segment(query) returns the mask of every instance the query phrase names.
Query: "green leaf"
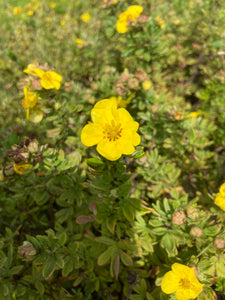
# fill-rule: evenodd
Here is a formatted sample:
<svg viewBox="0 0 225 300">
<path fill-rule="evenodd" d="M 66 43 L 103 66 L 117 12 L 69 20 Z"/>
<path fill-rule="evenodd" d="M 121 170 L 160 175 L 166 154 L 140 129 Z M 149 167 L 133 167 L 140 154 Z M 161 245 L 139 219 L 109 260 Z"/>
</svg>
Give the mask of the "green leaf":
<svg viewBox="0 0 225 300">
<path fill-rule="evenodd" d="M 10 269 L 9 274 L 11 275 L 15 275 L 19 273 L 23 268 L 25 266 L 21 265 L 17 265 L 19 266 L 15 266 Z"/>
<path fill-rule="evenodd" d="M 72 272 L 74 265 L 73 260 L 72 262 L 71 257 L 66 257 L 65 261 L 63 262 L 65 263 L 62 271 L 62 275 L 65 277 L 67 276 Z"/>
<path fill-rule="evenodd" d="M 133 265 L 133 262 L 131 257 L 127 254 L 121 250 L 120 249 L 119 253 L 121 260 L 124 265 L 129 266 Z"/>
<path fill-rule="evenodd" d="M 99 256 L 97 262 L 99 266 L 101 266 L 107 263 L 111 257 L 115 254 L 116 248 L 115 246 L 111 246 Z"/>
<path fill-rule="evenodd" d="M 152 228 L 151 230 L 154 234 L 159 235 L 163 235 L 168 231 L 166 227 L 158 227 L 156 228 Z"/>
<path fill-rule="evenodd" d="M 48 258 L 45 263 L 42 271 L 42 274 L 45 279 L 48 279 L 53 273 L 55 269 L 55 258 L 52 256 L 48 257 Z"/>
<path fill-rule="evenodd" d="M 119 272 L 120 266 L 120 257 L 118 254 L 115 259 L 114 266 L 114 270 L 116 279 L 118 279 Z"/>
<path fill-rule="evenodd" d="M 110 246 L 115 244 L 115 241 L 107 237 L 103 236 L 99 237 L 98 237 L 94 240 L 97 242 Z"/>
<path fill-rule="evenodd" d="M 125 217 L 129 222 L 133 222 L 135 217 L 135 213 L 136 211 L 134 207 L 128 204 L 127 205 L 122 207 L 122 210 L 123 214 Z"/>
<path fill-rule="evenodd" d="M 174 238 L 171 234 L 167 233 L 162 237 L 161 242 L 162 243 L 160 243 L 162 247 L 166 249 L 169 256 L 174 256 L 175 254 L 174 255 L 175 243 Z"/>
<path fill-rule="evenodd" d="M 38 291 L 40 294 L 41 295 L 43 295 L 45 290 L 44 287 L 44 285 L 38 280 L 37 279 L 34 283 L 35 287 Z"/>
</svg>

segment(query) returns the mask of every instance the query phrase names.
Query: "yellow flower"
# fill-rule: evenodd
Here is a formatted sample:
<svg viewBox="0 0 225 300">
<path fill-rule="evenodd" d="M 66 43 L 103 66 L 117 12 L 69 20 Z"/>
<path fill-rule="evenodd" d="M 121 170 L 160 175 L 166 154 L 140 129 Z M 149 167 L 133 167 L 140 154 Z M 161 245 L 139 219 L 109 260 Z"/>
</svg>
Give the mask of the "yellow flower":
<svg viewBox="0 0 225 300">
<path fill-rule="evenodd" d="M 225 183 L 223 183 L 220 187 L 219 191 L 221 195 L 225 197 Z"/>
<path fill-rule="evenodd" d="M 150 81 L 149 80 L 145 80 L 142 84 L 143 89 L 145 90 L 149 90 L 150 89 L 152 85 Z"/>
<path fill-rule="evenodd" d="M 13 14 L 16 15 L 20 15 L 22 11 L 21 7 L 14 7 L 13 10 Z"/>
<path fill-rule="evenodd" d="M 81 39 L 78 38 L 74 41 L 78 44 L 83 45 L 85 44 L 85 41 Z"/>
<path fill-rule="evenodd" d="M 18 165 L 20 164 L 14 164 L 14 170 L 17 174 L 22 175 L 24 171 L 30 167 L 32 165 L 28 164 L 24 164 Z"/>
<path fill-rule="evenodd" d="M 219 193 L 217 193 L 215 198 L 214 203 L 218 206 L 224 211 L 225 211 L 225 183 L 224 183 L 220 186 Z"/>
<path fill-rule="evenodd" d="M 190 267 L 178 263 L 174 263 L 172 266 L 172 271 L 167 272 L 162 279 L 161 288 L 164 293 L 169 294 L 175 293 L 176 298 L 179 300 L 184 300 L 195 299 L 201 292 L 204 285 L 199 282 L 195 275 L 194 269 Z"/>
<path fill-rule="evenodd" d="M 36 94 L 32 92 L 28 91 L 28 87 L 25 86 L 24 89 L 24 97 L 22 101 L 22 104 L 23 108 L 27 109 L 27 120 L 29 120 L 29 116 L 30 108 L 32 108 L 37 104 L 38 98 Z"/>
<path fill-rule="evenodd" d="M 54 2 L 50 2 L 50 4 L 49 4 L 52 9 L 54 9 L 56 5 L 56 3 Z"/>
<path fill-rule="evenodd" d="M 180 24 L 180 20 L 176 18 L 172 21 L 174 25 L 179 25 Z"/>
<path fill-rule="evenodd" d="M 122 154 L 128 155 L 132 154 L 135 150 L 134 146 L 137 146 L 140 142 L 140 137 L 136 131 L 138 130 L 139 124 L 133 120 L 129 113 L 126 109 L 117 107 L 117 100 L 103 99 L 97 103 L 94 107 L 91 112 L 91 117 L 93 122 L 88 124 L 82 129 L 81 136 L 81 140 L 83 144 L 89 147 L 97 144 L 97 150 L 101 155 L 109 160 L 114 161 L 120 158 Z"/>
<path fill-rule="evenodd" d="M 188 116 L 188 117 L 195 118 L 197 119 L 200 114 L 199 112 L 191 112 Z"/>
<path fill-rule="evenodd" d="M 64 19 L 60 21 L 60 25 L 63 26 L 65 26 L 66 22 Z"/>
<path fill-rule="evenodd" d="M 129 98 L 125 99 L 124 100 L 121 96 L 117 97 L 110 97 L 110 100 L 116 101 L 117 103 L 117 107 L 120 108 L 126 108 L 126 107 L 131 101 L 133 97 L 133 93 Z"/>
<path fill-rule="evenodd" d="M 162 28 L 166 27 L 165 26 L 164 23 L 164 19 L 163 21 L 159 16 L 155 18 L 155 20 L 158 26 Z"/>
<path fill-rule="evenodd" d="M 36 76 L 34 75 L 38 75 L 35 73 L 35 69 L 38 67 L 34 64 L 29 64 L 25 70 L 24 71 L 25 73 L 30 74 Z"/>
<path fill-rule="evenodd" d="M 32 16 L 34 13 L 34 11 L 32 10 L 28 10 L 27 13 L 28 16 Z"/>
<path fill-rule="evenodd" d="M 35 67 L 34 72 L 41 80 L 41 84 L 44 89 L 54 89 L 54 88 L 58 90 L 60 87 L 60 83 L 62 80 L 62 76 L 55 72 L 51 71 L 46 71 L 46 72 L 38 68 L 36 68 Z"/>
<path fill-rule="evenodd" d="M 88 22 L 89 21 L 91 17 L 89 13 L 85 13 L 81 15 L 80 18 L 83 22 Z"/>
<path fill-rule="evenodd" d="M 128 7 L 128 9 L 119 15 L 119 18 L 116 24 L 116 29 L 118 33 L 124 33 L 128 31 L 128 25 L 129 21 L 133 21 L 136 22 L 136 19 L 139 17 L 143 10 L 143 7 L 142 7 L 138 5 L 135 5 Z"/>
</svg>

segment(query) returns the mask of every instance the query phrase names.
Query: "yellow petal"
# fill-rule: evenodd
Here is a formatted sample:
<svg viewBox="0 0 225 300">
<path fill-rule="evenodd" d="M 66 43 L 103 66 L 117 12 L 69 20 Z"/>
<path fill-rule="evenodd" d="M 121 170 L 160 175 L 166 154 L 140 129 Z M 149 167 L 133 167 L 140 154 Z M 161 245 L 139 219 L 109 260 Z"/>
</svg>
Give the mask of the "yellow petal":
<svg viewBox="0 0 225 300">
<path fill-rule="evenodd" d="M 38 68 L 36 68 L 32 71 L 41 78 L 45 72 L 42 70 Z"/>
<path fill-rule="evenodd" d="M 103 131 L 102 127 L 98 124 L 91 123 L 86 125 L 85 125 L 83 129 L 82 128 L 81 136 L 81 140 L 83 144 L 89 147 L 94 145 L 100 142 L 103 137 L 102 131 Z"/>
<path fill-rule="evenodd" d="M 105 122 L 111 123 L 111 120 L 114 119 L 117 107 L 117 103 L 116 100 L 104 99 L 95 104 L 95 105 L 91 112 L 91 117 L 93 122 L 100 123 L 107 123 Z"/>
<path fill-rule="evenodd" d="M 172 271 L 168 271 L 164 276 L 161 283 L 161 288 L 164 293 L 169 294 L 173 293 L 178 289 L 179 285 L 179 277 Z"/>
<path fill-rule="evenodd" d="M 225 183 L 223 183 L 220 187 L 219 191 L 222 195 L 223 196 L 225 197 Z"/>
<path fill-rule="evenodd" d="M 122 154 L 122 152 L 120 148 L 120 145 L 116 142 L 118 141 L 107 142 L 109 141 L 102 140 L 97 146 L 97 150 L 101 155 L 109 160 L 114 161 L 120 158 Z"/>
<path fill-rule="evenodd" d="M 138 133 L 134 133 L 136 134 L 133 134 L 132 140 L 132 144 L 135 146 L 139 145 L 141 141 L 141 138 L 139 134 Z"/>
<path fill-rule="evenodd" d="M 195 270 L 194 269 L 184 265 L 178 263 L 174 263 L 172 266 L 172 270 L 177 276 L 182 277 L 187 276 L 189 275 L 191 270 Z"/>
</svg>

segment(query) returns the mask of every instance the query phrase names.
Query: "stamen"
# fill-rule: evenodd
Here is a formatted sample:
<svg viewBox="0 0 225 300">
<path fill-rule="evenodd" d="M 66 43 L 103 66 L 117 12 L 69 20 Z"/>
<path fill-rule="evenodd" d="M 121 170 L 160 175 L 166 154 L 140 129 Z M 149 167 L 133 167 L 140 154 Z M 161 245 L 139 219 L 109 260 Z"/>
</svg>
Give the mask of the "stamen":
<svg viewBox="0 0 225 300">
<path fill-rule="evenodd" d="M 111 141 L 115 141 L 121 137 L 121 134 L 123 129 L 121 127 L 121 123 L 116 124 L 114 120 L 111 120 L 111 124 L 106 123 L 103 131 L 103 135 L 104 139 L 108 139 L 111 143 Z"/>
</svg>

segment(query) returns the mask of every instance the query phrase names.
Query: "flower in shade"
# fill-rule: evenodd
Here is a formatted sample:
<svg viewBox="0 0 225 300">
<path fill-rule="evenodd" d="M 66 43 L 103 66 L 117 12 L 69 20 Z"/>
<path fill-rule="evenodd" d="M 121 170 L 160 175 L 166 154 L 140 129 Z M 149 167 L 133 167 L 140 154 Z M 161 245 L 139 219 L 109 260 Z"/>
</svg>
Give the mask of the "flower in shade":
<svg viewBox="0 0 225 300">
<path fill-rule="evenodd" d="M 128 31 L 128 26 L 130 21 L 132 21 L 136 22 L 137 18 L 139 17 L 143 10 L 143 7 L 138 5 L 135 5 L 128 7 L 128 9 L 119 15 L 119 18 L 116 24 L 116 28 L 117 32 L 122 33 L 124 33 Z"/>
<path fill-rule="evenodd" d="M 83 22 L 88 22 L 89 21 L 91 17 L 89 13 L 85 13 L 81 15 L 80 18 Z"/>
<path fill-rule="evenodd" d="M 217 193 L 215 198 L 214 203 L 218 206 L 224 211 L 225 211 L 225 183 L 224 183 L 220 186 L 219 193 Z"/>
<path fill-rule="evenodd" d="M 140 142 L 140 137 L 137 132 L 139 124 L 133 120 L 131 116 L 127 110 L 123 108 L 119 108 L 116 100 L 107 99 L 103 99 L 97 103 L 94 107 L 91 112 L 92 123 L 87 124 L 82 130 L 81 135 L 81 140 L 83 144 L 89 147 L 97 144 L 97 150 L 101 155 L 109 160 L 114 161 L 120 158 L 123 154 L 128 155 L 132 154 L 135 150 L 134 146 L 137 146 Z"/>
<path fill-rule="evenodd" d="M 23 108 L 27 109 L 27 120 L 29 120 L 29 117 L 30 109 L 35 107 L 37 103 L 38 99 L 38 97 L 35 93 L 28 91 L 28 87 L 25 86 L 23 89 L 24 89 L 24 97 L 22 101 L 22 104 Z"/>
<path fill-rule="evenodd" d="M 30 167 L 32 165 L 28 164 L 24 164 L 18 165 L 20 164 L 14 164 L 14 170 L 17 174 L 22 175 L 24 171 Z"/>
<path fill-rule="evenodd" d="M 194 299 L 200 294 L 202 290 L 204 285 L 200 283 L 196 277 L 195 273 L 193 268 L 178 263 L 174 263 L 172 266 L 172 271 L 167 272 L 164 276 L 161 283 L 161 288 L 164 293 L 169 294 L 175 293 L 176 298 L 179 300 L 185 300 Z"/>
<path fill-rule="evenodd" d="M 41 84 L 44 89 L 57 89 L 57 91 L 60 87 L 60 83 L 62 80 L 62 76 L 55 72 L 51 71 L 46 71 L 46 72 L 38 68 L 36 68 L 32 71 L 41 79 Z"/>
</svg>

